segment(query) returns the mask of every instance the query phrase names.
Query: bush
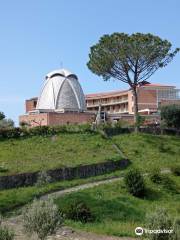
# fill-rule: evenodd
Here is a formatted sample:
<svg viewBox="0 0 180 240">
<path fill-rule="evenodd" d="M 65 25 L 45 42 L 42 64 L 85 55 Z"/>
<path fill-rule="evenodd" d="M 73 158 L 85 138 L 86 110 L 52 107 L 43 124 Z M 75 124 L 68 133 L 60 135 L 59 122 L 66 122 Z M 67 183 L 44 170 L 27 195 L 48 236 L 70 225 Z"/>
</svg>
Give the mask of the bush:
<svg viewBox="0 0 180 240">
<path fill-rule="evenodd" d="M 158 208 L 152 213 L 148 215 L 147 214 L 146 220 L 147 224 L 147 228 L 153 230 L 165 230 L 163 229 L 169 230 L 173 229 L 173 223 L 166 210 L 162 208 Z M 168 240 L 172 239 L 172 233 L 151 233 L 153 234 L 148 234 L 148 239 L 153 240 Z"/>
<path fill-rule="evenodd" d="M 2 226 L 2 218 L 0 215 L 0 240 L 13 240 L 15 235 L 13 231 L 9 230 L 10 229 L 6 226 Z"/>
<path fill-rule="evenodd" d="M 50 234 L 54 234 L 57 229 L 57 228 L 61 226 L 63 222 L 63 219 L 62 214 L 60 214 L 57 207 L 53 202 L 53 201 L 49 199 L 50 200 L 45 201 L 41 200 L 37 201 L 38 200 L 34 200 L 34 202 L 26 208 L 23 214 L 23 224 L 26 232 L 30 234 L 35 233 L 36 233 L 39 239 L 44 240 Z"/>
<path fill-rule="evenodd" d="M 179 176 L 180 176 L 180 165 L 175 165 L 171 167 L 171 170 L 174 175 Z"/>
<path fill-rule="evenodd" d="M 153 172 L 150 173 L 150 179 L 153 183 L 160 184 L 162 181 L 162 174 L 161 174 L 159 169 L 155 169 L 151 171 Z"/>
<path fill-rule="evenodd" d="M 51 182 L 52 181 L 51 176 L 48 175 L 46 171 L 42 171 L 38 173 L 38 175 L 36 185 L 37 187 L 41 187 Z"/>
<path fill-rule="evenodd" d="M 161 116 L 162 120 L 164 120 L 168 127 L 171 127 L 180 128 L 180 105 L 178 105 L 172 104 L 174 105 L 165 106 L 161 107 Z"/>
<path fill-rule="evenodd" d="M 180 218 L 176 218 L 173 225 L 173 235 L 172 240 L 179 240 L 180 238 Z"/>
<path fill-rule="evenodd" d="M 13 240 L 15 235 L 14 232 L 9 230 L 8 227 L 4 226 L 0 226 L 0 240 Z"/>
<path fill-rule="evenodd" d="M 141 173 L 136 169 L 134 169 L 130 170 L 130 171 L 126 173 L 125 178 L 124 177 L 126 187 L 129 193 L 131 193 L 133 196 L 140 197 L 144 196 L 145 192 L 145 186 L 144 179 Z"/>
<path fill-rule="evenodd" d="M 68 205 L 63 211 L 67 219 L 70 219 L 76 221 L 82 221 L 80 222 L 85 223 L 93 221 L 94 218 L 89 207 L 83 202 L 75 202 L 73 203 Z"/>
</svg>

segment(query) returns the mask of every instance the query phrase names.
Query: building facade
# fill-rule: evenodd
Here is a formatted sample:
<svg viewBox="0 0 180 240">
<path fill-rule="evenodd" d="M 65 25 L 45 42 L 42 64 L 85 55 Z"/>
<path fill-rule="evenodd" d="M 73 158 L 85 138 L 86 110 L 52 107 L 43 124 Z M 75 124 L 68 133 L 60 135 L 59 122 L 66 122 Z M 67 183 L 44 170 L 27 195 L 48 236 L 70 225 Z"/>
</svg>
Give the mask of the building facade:
<svg viewBox="0 0 180 240">
<path fill-rule="evenodd" d="M 96 93 L 84 95 L 83 91 L 79 83 L 76 75 L 64 69 L 56 70 L 46 75 L 44 84 L 39 97 L 35 97 L 27 100 L 25 104 L 26 110 L 26 114 L 19 117 L 19 121 L 28 123 L 29 126 L 48 125 L 59 125 L 71 123 L 90 123 L 95 121 L 99 108 L 104 115 L 104 120 L 111 121 L 117 121 L 121 119 L 131 122 L 133 121 L 134 109 L 134 102 L 133 95 L 131 90 Z M 170 104 L 180 104 L 180 90 L 173 86 L 162 85 L 158 84 L 147 84 L 137 88 L 138 104 L 139 113 L 147 116 L 152 119 L 156 119 L 158 117 L 158 113 L 160 106 Z"/>
</svg>

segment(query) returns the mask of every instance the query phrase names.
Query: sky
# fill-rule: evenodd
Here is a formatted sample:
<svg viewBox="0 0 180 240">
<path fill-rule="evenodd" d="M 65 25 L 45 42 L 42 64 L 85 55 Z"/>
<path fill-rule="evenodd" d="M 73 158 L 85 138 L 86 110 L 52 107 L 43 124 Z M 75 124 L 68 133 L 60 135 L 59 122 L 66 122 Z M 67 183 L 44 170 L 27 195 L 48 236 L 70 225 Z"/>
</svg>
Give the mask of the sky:
<svg viewBox="0 0 180 240">
<path fill-rule="evenodd" d="M 138 32 L 147 33 L 151 33 L 171 42 L 174 48 L 180 47 L 180 0 L 65 0 L 0 0 L 0 111 L 3 111 L 7 117 L 13 119 L 17 124 L 19 115 L 24 114 L 25 110 L 24 103 L 26 99 L 33 97 L 38 96 L 46 74 L 51 71 L 62 67 L 68 69 L 77 75 L 85 93 L 90 93 L 115 90 L 120 89 L 126 89 L 128 86 L 118 81 L 113 81 L 104 82 L 103 79 L 95 75 L 87 68 L 88 56 L 91 46 L 97 43 L 100 37 L 105 34 L 110 34 L 114 32 L 124 32 L 130 34 Z M 159 70 L 149 80 L 150 82 L 157 83 L 174 85 L 180 88 L 180 79 L 179 75 L 180 61 L 180 52 L 167 67 Z"/>
</svg>

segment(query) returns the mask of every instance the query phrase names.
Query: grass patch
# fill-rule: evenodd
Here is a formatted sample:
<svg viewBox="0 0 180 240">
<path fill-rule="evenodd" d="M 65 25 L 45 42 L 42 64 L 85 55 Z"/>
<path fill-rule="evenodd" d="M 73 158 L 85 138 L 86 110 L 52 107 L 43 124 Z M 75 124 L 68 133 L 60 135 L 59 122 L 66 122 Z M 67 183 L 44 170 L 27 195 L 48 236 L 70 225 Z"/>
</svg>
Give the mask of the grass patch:
<svg viewBox="0 0 180 240">
<path fill-rule="evenodd" d="M 35 136 L 26 138 L 18 139 L 12 139 L 8 140 L 0 141 L 0 166 L 4 166 L 0 168 L 0 175 L 7 175 L 26 172 L 32 172 L 40 170 L 45 170 L 63 167 L 71 167 L 79 165 L 83 165 L 101 162 L 111 159 L 113 160 L 117 160 L 117 157 L 120 158 L 117 152 L 112 145 L 110 140 L 106 140 L 102 138 L 99 134 L 82 133 L 72 134 L 61 134 L 51 137 Z"/>
<path fill-rule="evenodd" d="M 158 187 L 154 184 L 146 177 L 146 181 L 148 192 L 144 198 L 142 199 L 134 197 L 127 192 L 124 185 L 123 181 L 121 181 L 109 184 L 98 186 L 92 189 L 88 189 L 77 192 L 60 198 L 56 200 L 57 205 L 58 203 L 59 208 L 63 210 L 66 206 L 76 201 L 81 201 L 85 202 L 90 209 L 92 213 L 96 218 L 95 222 L 89 223 L 83 224 L 83 223 L 70 220 L 66 220 L 66 224 L 76 228 L 97 233 L 118 236 L 130 236 L 135 237 L 134 231 L 135 227 L 140 226 L 145 226 L 145 218 L 146 214 L 151 213 L 158 206 L 166 208 L 170 214 L 174 217 L 180 215 L 180 205 L 179 207 L 180 195 L 176 192 L 172 192 L 162 186 L 158 186 Z M 180 190 L 180 179 L 177 177 L 169 176 L 176 185 L 177 191 Z"/>
<path fill-rule="evenodd" d="M 148 134 L 137 134 L 131 133 L 133 134 L 123 134 L 113 137 L 113 141 L 117 144 L 123 153 L 127 158 L 131 160 L 132 166 L 137 168 L 144 172 L 148 172 L 154 169 L 154 167 L 161 169 L 172 168 L 170 167 L 174 165 L 180 161 L 180 137 L 170 136 L 165 135 L 161 136 Z"/>
<path fill-rule="evenodd" d="M 39 197 L 47 193 L 54 192 L 54 191 L 66 189 L 72 187 L 91 182 L 98 181 L 106 179 L 113 177 L 117 177 L 123 175 L 123 171 L 119 170 L 112 173 L 106 174 L 100 176 L 92 177 L 84 179 L 78 179 L 67 181 L 62 181 L 48 184 L 44 186 L 40 187 L 35 186 L 29 187 L 15 188 L 17 189 L 1 190 L 0 193 L 0 213 L 5 214 L 9 212 L 11 213 L 12 210 L 17 209 L 22 206 L 28 203 L 34 199 Z"/>
</svg>

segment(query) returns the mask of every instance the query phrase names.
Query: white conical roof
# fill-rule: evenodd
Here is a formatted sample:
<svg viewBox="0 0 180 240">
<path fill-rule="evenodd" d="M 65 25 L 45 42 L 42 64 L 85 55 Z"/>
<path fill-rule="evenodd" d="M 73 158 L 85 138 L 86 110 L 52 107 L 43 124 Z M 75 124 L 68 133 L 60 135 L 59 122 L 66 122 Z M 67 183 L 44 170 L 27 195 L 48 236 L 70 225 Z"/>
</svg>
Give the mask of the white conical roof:
<svg viewBox="0 0 180 240">
<path fill-rule="evenodd" d="M 83 91 L 78 81 L 78 79 L 76 75 L 65 69 L 60 69 L 51 72 L 46 75 L 46 79 L 40 95 L 38 99 L 38 101 L 36 109 L 37 109 L 43 112 L 50 111 L 85 111 L 86 109 L 85 97 L 84 96 Z"/>
</svg>

